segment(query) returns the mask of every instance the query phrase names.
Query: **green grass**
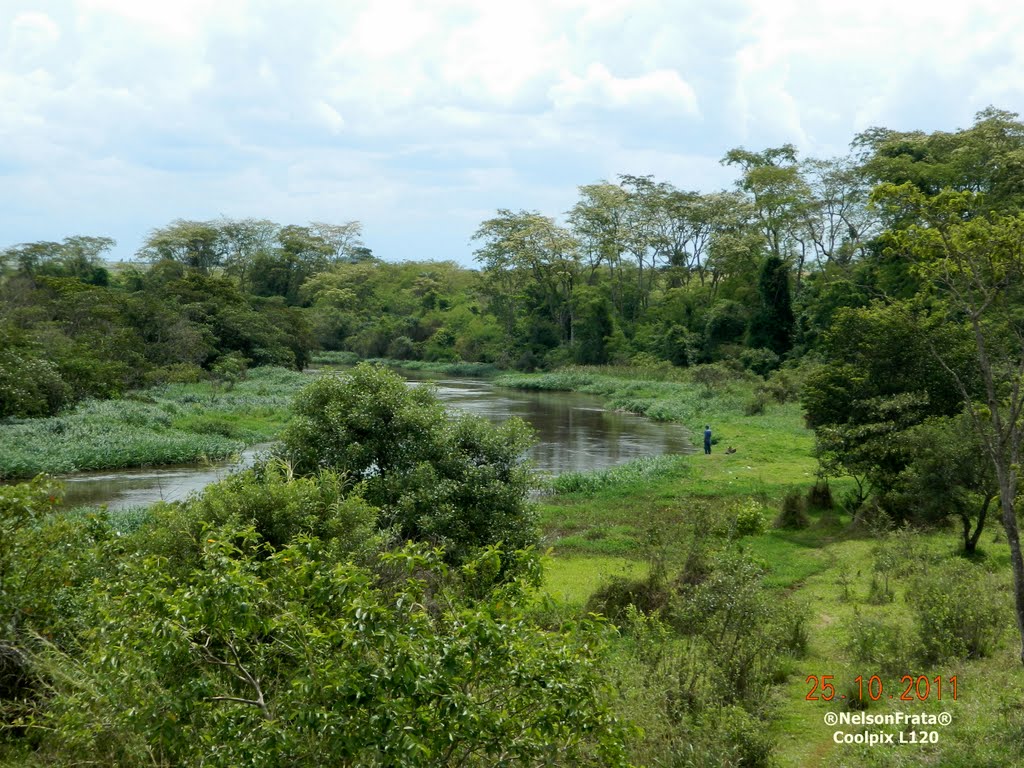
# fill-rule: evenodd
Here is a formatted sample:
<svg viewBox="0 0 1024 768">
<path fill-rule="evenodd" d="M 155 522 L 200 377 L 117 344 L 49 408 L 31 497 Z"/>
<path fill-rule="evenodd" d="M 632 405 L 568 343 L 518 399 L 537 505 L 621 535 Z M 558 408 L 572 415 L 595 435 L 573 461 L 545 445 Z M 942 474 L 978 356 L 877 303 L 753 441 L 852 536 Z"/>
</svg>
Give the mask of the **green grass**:
<svg viewBox="0 0 1024 768">
<path fill-rule="evenodd" d="M 646 563 L 621 557 L 601 556 L 566 558 L 556 556 L 545 558 L 545 584 L 544 591 L 553 598 L 569 606 L 583 606 L 594 590 L 594 584 L 599 585 L 614 576 L 624 576 L 641 578 L 646 575 L 648 569 Z"/>
<path fill-rule="evenodd" d="M 686 472 L 688 467 L 680 455 L 661 455 L 652 457 L 643 457 L 621 465 L 591 472 L 575 472 L 565 473 L 550 478 L 545 487 L 549 492 L 562 495 L 575 494 L 594 494 L 600 492 L 608 492 L 629 493 L 641 484 L 650 482 L 656 478 L 663 478 Z"/>
<path fill-rule="evenodd" d="M 685 371 L 572 369 L 551 374 L 501 376 L 498 385 L 541 390 L 576 390 L 600 396 L 608 405 L 689 426 L 697 443 L 704 424 L 710 423 L 718 440 L 713 452 L 642 463 L 611 471 L 569 477 L 552 483 L 553 493 L 538 500 L 543 542 L 554 553 L 546 568 L 546 591 L 568 607 L 581 606 L 611 575 L 645 575 L 653 536 L 670 555 L 673 537 L 702 509 L 726 516 L 747 498 L 761 502 L 770 523 L 788 490 L 808 491 L 817 477 L 812 433 L 805 428 L 798 403 L 768 401 L 760 414 L 746 415 L 760 385 L 746 377 L 720 378 L 711 386 Z M 841 512 L 810 512 L 811 526 L 794 532 L 775 529 L 742 540 L 742 548 L 766 567 L 765 585 L 807 607 L 810 617 L 807 655 L 792 662 L 789 676 L 774 689 L 769 729 L 777 744 L 772 756 L 779 766 L 1007 766 L 1024 764 L 1024 675 L 1019 671 L 1019 639 L 1011 618 L 1008 554 L 995 520 L 984 535 L 980 567 L 995 573 L 1007 606 L 1007 630 L 1002 644 L 990 657 L 916 666 L 907 673 L 959 677 L 959 701 L 889 702 L 888 692 L 900 693 L 899 680 L 886 680 L 885 700 L 871 704 L 870 713 L 951 711 L 953 724 L 941 730 L 939 745 L 873 749 L 834 744 L 823 714 L 842 709 L 839 702 L 808 701 L 807 675 L 832 675 L 841 696 L 860 674 L 866 679 L 881 671 L 852 657 L 848 639 L 857 622 L 872 616 L 901 626 L 908 637 L 916 630 L 907 597 L 911 576 L 891 576 L 894 600 L 880 605 L 869 602 L 878 539 Z M 953 528 L 912 535 L 902 560 L 925 570 L 958 557 L 960 541 Z M 849 489 L 850 483 L 834 480 L 831 488 L 836 499 Z M 736 453 L 724 454 L 724 446 L 734 446 Z"/>
<path fill-rule="evenodd" d="M 43 472 L 59 474 L 81 471 L 196 462 L 225 458 L 243 449 L 246 445 L 272 439 L 286 423 L 292 396 L 310 380 L 303 374 L 282 369 L 257 368 L 229 391 L 209 383 L 166 385 L 130 394 L 126 399 L 83 402 L 72 411 L 52 418 L 19 420 L 0 424 L 0 480 L 24 478 Z"/>
</svg>

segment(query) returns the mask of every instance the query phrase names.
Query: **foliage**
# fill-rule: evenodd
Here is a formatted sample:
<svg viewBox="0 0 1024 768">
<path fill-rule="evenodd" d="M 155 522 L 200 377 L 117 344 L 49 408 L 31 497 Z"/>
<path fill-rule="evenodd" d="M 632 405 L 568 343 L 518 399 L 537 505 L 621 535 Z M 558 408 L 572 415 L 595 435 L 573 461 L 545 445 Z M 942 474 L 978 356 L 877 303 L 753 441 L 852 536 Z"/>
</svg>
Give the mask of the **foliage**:
<svg viewBox="0 0 1024 768">
<path fill-rule="evenodd" d="M 909 636 L 905 621 L 888 619 L 871 613 L 855 611 L 844 629 L 846 639 L 846 649 L 854 661 L 869 666 L 880 673 L 894 678 L 911 672 L 914 662 L 916 638 Z"/>
<path fill-rule="evenodd" d="M 309 474 L 326 467 L 341 473 L 359 484 L 360 491 L 369 503 L 380 508 L 382 526 L 394 526 L 399 537 L 445 545 L 448 556 L 459 561 L 477 548 L 501 543 L 521 549 L 536 541 L 533 514 L 526 498 L 531 480 L 524 453 L 532 438 L 526 425 L 514 418 L 496 427 L 470 414 L 449 415 L 428 386 L 409 387 L 402 378 L 384 368 L 361 364 L 344 376 L 322 376 L 296 397 L 293 421 L 283 435 L 284 454 L 299 473 Z"/>
<path fill-rule="evenodd" d="M 748 343 L 753 349 L 766 348 L 780 356 L 786 354 L 792 345 L 792 336 L 794 321 L 788 282 L 788 270 L 784 262 L 778 257 L 769 256 L 762 265 L 758 281 L 758 294 L 761 302 L 757 312 L 752 318 L 748 335 Z"/>
<path fill-rule="evenodd" d="M 960 524 L 965 552 L 974 552 L 985 526 L 991 502 L 997 497 L 998 488 L 991 461 L 968 418 L 962 415 L 954 418 L 933 418 L 909 430 L 902 439 L 910 458 L 906 468 L 899 476 L 890 497 L 893 503 L 902 505 L 912 510 L 914 518 L 928 524 L 940 524 L 950 517 L 955 517 Z"/>
<path fill-rule="evenodd" d="M 555 758 L 583 765 L 623 765 L 623 727 L 611 716 L 598 668 L 595 628 L 587 624 L 539 633 L 521 613 L 526 586 L 517 581 L 468 599 L 460 586 L 477 575 L 493 551 L 453 572 L 443 567 L 438 552 L 410 549 L 382 557 L 379 564 L 395 576 L 383 582 L 371 570 L 326 559 L 316 538 L 300 536 L 281 550 L 268 551 L 252 528 L 229 526 L 207 528 L 199 562 L 185 574 L 166 575 L 160 558 L 146 557 L 128 561 L 116 580 L 97 589 L 90 611 L 92 620 L 75 660 L 54 653 L 45 662 L 61 672 L 38 722 L 48 730 L 41 748 L 55 757 L 67 754 L 117 767 L 147 762 L 230 766 L 248 764 L 324 765 L 548 764 Z"/>
<path fill-rule="evenodd" d="M 899 523 L 912 513 L 893 503 L 892 492 L 911 458 L 905 434 L 931 416 L 950 416 L 959 412 L 963 401 L 951 369 L 973 387 L 977 378 L 970 375 L 969 353 L 964 336 L 956 327 L 938 326 L 912 315 L 906 307 L 877 304 L 869 308 L 840 310 L 823 346 L 827 363 L 807 375 L 801 397 L 809 425 L 815 428 L 822 468 L 827 475 L 856 477 L 865 487 L 860 494 L 866 498 L 868 487 L 879 494 L 878 504 Z M 945 365 L 932 353 L 936 349 L 944 349 L 949 361 Z"/>
<path fill-rule="evenodd" d="M 983 657 L 992 653 L 1011 624 L 1005 590 L 999 588 L 991 574 L 983 573 L 978 567 L 963 560 L 952 560 L 918 577 L 908 592 L 908 601 L 916 619 L 921 645 L 922 660 L 931 663 L 959 659 Z"/>
<path fill-rule="evenodd" d="M 179 503 L 154 505 L 147 522 L 132 535 L 140 547 L 151 553 L 166 557 L 172 571 L 196 562 L 201 555 L 204 530 L 211 526 L 238 525 L 251 527 L 268 551 L 284 548 L 300 536 L 316 537 L 325 553 L 333 552 L 339 560 L 363 556 L 384 544 L 386 540 L 376 534 L 376 511 L 349 488 L 344 478 L 327 469 L 311 477 L 293 477 L 289 467 L 279 460 L 272 459 L 207 486 L 201 494 Z"/>
<path fill-rule="evenodd" d="M 754 499 L 749 499 L 740 506 L 736 512 L 734 535 L 740 537 L 757 535 L 763 533 L 767 527 L 767 523 L 763 506 Z"/>
<path fill-rule="evenodd" d="M 54 364 L 49 361 L 34 355 L 27 349 L 6 348 L 0 351 L 0 419 L 15 416 L 29 417 L 53 415 L 61 409 L 70 393 Z"/>
</svg>

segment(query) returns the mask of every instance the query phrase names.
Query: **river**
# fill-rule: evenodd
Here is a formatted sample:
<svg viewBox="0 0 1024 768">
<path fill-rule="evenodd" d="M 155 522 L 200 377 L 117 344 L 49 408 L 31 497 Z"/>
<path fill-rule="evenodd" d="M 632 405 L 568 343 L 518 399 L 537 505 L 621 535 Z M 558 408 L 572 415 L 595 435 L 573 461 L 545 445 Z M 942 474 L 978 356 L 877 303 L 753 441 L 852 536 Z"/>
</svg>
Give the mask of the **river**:
<svg viewBox="0 0 1024 768">
<path fill-rule="evenodd" d="M 535 429 L 539 443 L 531 450 L 531 458 L 539 472 L 551 474 L 602 469 L 645 456 L 692 452 L 686 429 L 678 425 L 659 423 L 637 415 L 604 409 L 596 397 L 578 393 L 534 391 L 499 388 L 485 380 L 467 378 L 439 377 L 403 372 L 414 383 L 428 381 L 434 384 L 439 398 L 450 406 L 499 422 L 511 416 L 521 417 Z M 230 473 L 251 464 L 259 454 L 269 449 L 269 444 L 246 450 L 237 460 L 201 466 L 193 465 L 84 473 L 62 477 L 66 487 L 65 504 L 71 506 L 104 504 L 113 509 L 147 505 L 160 500 L 179 500 Z"/>
</svg>

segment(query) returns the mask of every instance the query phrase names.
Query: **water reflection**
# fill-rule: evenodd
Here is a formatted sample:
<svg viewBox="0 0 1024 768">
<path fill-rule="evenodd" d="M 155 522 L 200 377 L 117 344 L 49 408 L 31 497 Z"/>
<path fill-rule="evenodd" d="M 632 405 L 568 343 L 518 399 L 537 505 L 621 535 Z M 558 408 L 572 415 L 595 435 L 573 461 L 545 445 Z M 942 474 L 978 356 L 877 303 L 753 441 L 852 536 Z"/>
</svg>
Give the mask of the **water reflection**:
<svg viewBox="0 0 1024 768">
<path fill-rule="evenodd" d="M 539 442 L 530 453 L 539 471 L 553 474 L 606 468 L 644 456 L 693 452 L 686 429 L 678 425 L 660 423 L 632 414 L 602 409 L 598 398 L 578 393 L 516 390 L 499 388 L 484 381 L 446 378 L 432 381 L 440 398 L 452 406 L 499 422 L 511 416 L 520 417 L 534 428 Z"/>
<path fill-rule="evenodd" d="M 64 505 L 68 507 L 105 505 L 112 510 L 147 505 L 160 501 L 175 501 L 180 500 L 235 471 L 251 466 L 257 455 L 269 447 L 269 443 L 249 448 L 233 460 L 197 465 L 182 465 L 170 467 L 144 468 L 82 473 L 60 477 L 65 486 Z"/>
</svg>

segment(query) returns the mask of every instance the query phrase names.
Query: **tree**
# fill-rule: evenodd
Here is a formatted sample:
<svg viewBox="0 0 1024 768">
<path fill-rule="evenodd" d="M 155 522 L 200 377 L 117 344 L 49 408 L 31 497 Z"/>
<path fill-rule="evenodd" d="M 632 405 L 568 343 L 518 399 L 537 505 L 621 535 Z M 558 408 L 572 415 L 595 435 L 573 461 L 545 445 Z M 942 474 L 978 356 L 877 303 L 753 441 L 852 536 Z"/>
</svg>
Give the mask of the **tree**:
<svg viewBox="0 0 1024 768">
<path fill-rule="evenodd" d="M 873 197 L 891 213 L 898 211 L 903 220 L 914 222 L 905 228 L 888 233 L 889 247 L 911 259 L 913 267 L 936 302 L 936 311 L 960 327 L 965 327 L 973 341 L 974 371 L 982 383 L 980 397 L 969 379 L 950 363 L 946 350 L 934 345 L 930 351 L 957 384 L 964 406 L 996 474 L 1003 527 L 1007 536 L 1014 583 L 1015 612 L 1022 643 L 1021 660 L 1024 664 L 1024 566 L 1016 513 L 1016 501 L 1024 435 L 1024 233 L 1024 214 L 982 213 L 983 193 L 948 189 L 931 196 L 909 182 L 901 185 L 881 185 Z"/>
<path fill-rule="evenodd" d="M 853 146 L 860 149 L 865 173 L 873 182 L 897 185 L 910 184 L 925 196 L 935 196 L 947 189 L 971 194 L 981 210 L 1012 214 L 1024 208 L 1024 124 L 1016 113 L 989 107 L 977 113 L 972 127 L 951 133 L 938 131 L 928 134 L 920 131 L 902 132 L 876 127 L 863 132 L 854 139 Z M 899 217 L 903 213 L 891 207 L 886 213 Z"/>
<path fill-rule="evenodd" d="M 571 341 L 573 325 L 573 294 L 579 269 L 578 244 L 574 237 L 550 218 L 535 212 L 521 211 L 517 213 L 503 209 L 498 211 L 498 216 L 482 223 L 472 239 L 484 241 L 474 258 L 483 265 L 485 284 L 497 314 L 502 317 L 509 337 L 516 338 L 519 322 L 525 323 L 527 341 L 541 347 L 557 346 L 560 342 Z M 554 332 L 555 339 L 545 339 L 537 332 L 545 325 Z"/>
<path fill-rule="evenodd" d="M 796 150 L 790 143 L 780 147 L 754 152 L 740 148 L 729 150 L 721 163 L 728 165 L 738 165 L 743 173 L 737 184 L 739 188 L 751 196 L 758 222 L 770 255 L 783 260 L 792 259 L 796 265 L 796 283 L 799 290 L 808 249 L 800 231 L 800 222 L 805 218 L 807 209 L 811 202 L 810 190 L 800 172 Z"/>
<path fill-rule="evenodd" d="M 310 233 L 328 245 L 331 249 L 330 260 L 336 262 L 340 261 L 354 263 L 372 259 L 372 255 L 361 241 L 362 229 L 361 223 L 357 221 L 351 221 L 340 225 L 321 222 L 312 222 L 308 228 Z"/>
<path fill-rule="evenodd" d="M 153 230 L 148 235 L 138 253 L 143 258 L 153 262 L 164 260 L 176 261 L 201 272 L 206 272 L 215 267 L 220 265 L 225 254 L 225 246 L 221 236 L 220 227 L 214 222 L 202 222 L 179 219 L 164 227 Z"/>
<path fill-rule="evenodd" d="M 763 262 L 758 282 L 759 307 L 751 321 L 749 332 L 748 345 L 754 348 L 768 348 L 780 356 L 785 355 L 791 347 L 794 322 L 789 286 L 789 269 L 783 260 L 770 254 Z"/>
<path fill-rule="evenodd" d="M 902 305 L 888 305 L 878 302 L 869 307 L 839 309 L 820 349 L 824 364 L 808 376 L 800 397 L 809 427 L 815 429 L 822 466 L 827 473 L 852 476 L 858 483 L 860 502 L 874 491 L 883 507 L 898 523 L 915 515 L 914 510 L 894 505 L 890 495 L 911 459 L 906 441 L 900 436 L 929 417 L 957 415 L 962 409 L 962 394 L 946 368 L 953 367 L 972 390 L 977 392 L 977 381 L 971 378 L 968 339 L 955 328 L 926 321 Z M 947 350 L 947 365 L 941 364 L 931 353 L 932 347 Z"/>
<path fill-rule="evenodd" d="M 922 521 L 930 523 L 943 521 L 952 516 L 960 522 L 965 553 L 974 553 L 986 523 L 992 502 L 997 496 L 997 485 L 992 464 L 969 419 L 961 415 L 953 418 L 934 418 L 908 430 L 900 437 L 909 460 L 906 468 L 897 479 L 896 492 L 908 498 L 907 506 L 912 505 Z"/>
<path fill-rule="evenodd" d="M 813 246 L 819 269 L 829 266 L 848 267 L 855 257 L 863 254 L 866 242 L 878 234 L 878 215 L 868 206 L 869 186 L 862 168 L 849 158 L 838 158 L 829 160 L 807 159 L 800 165 L 810 196 L 810 201 L 802 210 L 806 232 Z"/>
<path fill-rule="evenodd" d="M 614 330 L 609 301 L 600 287 L 582 286 L 575 295 L 576 307 L 574 321 L 574 354 L 576 361 L 581 364 L 601 365 L 608 362 L 608 354 L 607 343 Z"/>
<path fill-rule="evenodd" d="M 362 364 L 345 376 L 323 376 L 301 392 L 295 400 L 293 421 L 283 435 L 284 454 L 299 473 L 313 473 L 324 467 L 343 473 L 358 483 L 366 500 L 382 509 L 382 526 L 393 526 L 402 538 L 443 545 L 449 558 L 462 561 L 480 548 L 502 543 L 509 551 L 528 547 L 536 542 L 533 513 L 527 498 L 530 486 L 529 469 L 523 454 L 531 442 L 529 427 L 515 417 L 497 426 L 469 414 L 450 415 L 428 386 L 409 387 L 400 376 L 381 367 Z"/>
<path fill-rule="evenodd" d="M 223 219 L 219 225 L 225 254 L 223 260 L 225 272 L 238 278 L 240 290 L 249 291 L 252 287 L 252 270 L 255 263 L 261 258 L 272 252 L 275 246 L 279 226 L 273 222 L 265 219 L 249 219 Z"/>
<path fill-rule="evenodd" d="M 420 547 L 380 554 L 367 565 L 337 561 L 315 536 L 301 535 L 279 548 L 269 548 L 253 528 L 231 522 L 204 529 L 197 563 L 183 572 L 167 572 L 165 559 L 141 554 L 127 557 L 110 579 L 95 581 L 73 659 L 54 652 L 46 663 L 56 671 L 48 699 L 35 716 L 50 756 L 108 766 L 171 765 L 407 766 L 555 765 L 626 766 L 623 744 L 627 731 L 612 714 L 610 697 L 599 669 L 600 628 L 586 620 L 571 628 L 539 630 L 527 615 L 533 573 L 496 585 L 498 552 L 490 549 L 458 569 L 449 569 L 436 551 Z"/>
</svg>

